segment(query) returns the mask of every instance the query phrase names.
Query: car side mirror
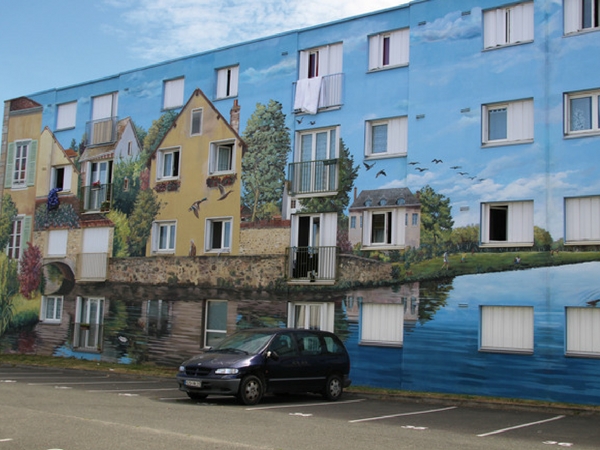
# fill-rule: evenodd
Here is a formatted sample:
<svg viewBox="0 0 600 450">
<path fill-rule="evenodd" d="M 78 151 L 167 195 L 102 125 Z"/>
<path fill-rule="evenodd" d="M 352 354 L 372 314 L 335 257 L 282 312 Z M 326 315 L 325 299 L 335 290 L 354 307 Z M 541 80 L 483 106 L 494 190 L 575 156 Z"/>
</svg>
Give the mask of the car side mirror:
<svg viewBox="0 0 600 450">
<path fill-rule="evenodd" d="M 279 356 L 275 351 L 269 350 L 266 355 L 268 359 L 269 358 L 272 359 L 275 361 L 279 360 Z"/>
</svg>

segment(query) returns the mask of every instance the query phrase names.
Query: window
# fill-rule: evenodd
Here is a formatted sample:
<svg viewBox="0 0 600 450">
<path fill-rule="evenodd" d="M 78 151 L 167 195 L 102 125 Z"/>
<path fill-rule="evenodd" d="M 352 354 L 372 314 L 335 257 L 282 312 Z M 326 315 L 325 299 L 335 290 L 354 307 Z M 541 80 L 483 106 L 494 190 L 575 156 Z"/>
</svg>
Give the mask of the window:
<svg viewBox="0 0 600 450">
<path fill-rule="evenodd" d="M 217 94 L 216 98 L 220 99 L 238 96 L 239 66 L 233 66 L 220 69 L 217 72 Z"/>
<path fill-rule="evenodd" d="M 175 249 L 176 229 L 176 222 L 155 222 L 153 228 L 153 233 L 154 237 L 153 242 L 153 251 L 159 253 L 174 253 Z"/>
<path fill-rule="evenodd" d="M 77 300 L 73 341 L 73 347 L 86 350 L 100 351 L 102 343 L 102 329 L 104 313 L 104 299 L 100 298 L 86 298 L 78 297 Z"/>
<path fill-rule="evenodd" d="M 369 71 L 405 65 L 409 64 L 409 28 L 374 35 L 369 37 Z"/>
<path fill-rule="evenodd" d="M 342 103 L 342 74 L 343 48 L 341 43 L 307 50 L 300 51 L 299 73 L 294 102 L 294 111 L 315 114 L 320 108 L 339 107 Z"/>
<path fill-rule="evenodd" d="M 76 126 L 76 121 L 77 101 L 58 105 L 57 110 L 57 117 L 56 130 L 61 130 L 73 128 Z"/>
<path fill-rule="evenodd" d="M 88 140 L 91 145 L 100 145 L 113 142 L 116 137 L 116 121 L 118 105 L 118 93 L 112 93 L 92 98 L 92 121 L 90 125 Z"/>
<path fill-rule="evenodd" d="M 596 308 L 582 307 L 566 307 L 566 354 L 570 356 L 600 357 L 600 309 Z"/>
<path fill-rule="evenodd" d="M 207 252 L 214 251 L 231 251 L 232 223 L 232 219 L 208 219 L 207 222 L 205 242 L 205 247 Z"/>
<path fill-rule="evenodd" d="M 198 135 L 202 134 L 202 116 L 203 110 L 201 109 L 194 109 L 196 110 L 192 110 L 191 117 L 191 135 Z"/>
<path fill-rule="evenodd" d="M 582 92 L 567 94 L 565 96 L 565 135 L 571 135 L 569 136 L 596 134 L 600 133 L 600 90 Z"/>
<path fill-rule="evenodd" d="M 408 122 L 407 117 L 400 117 L 383 120 L 367 121 L 366 134 L 365 152 L 366 156 L 376 156 L 405 155 L 407 151 L 408 140 L 407 135 L 407 126 Z"/>
<path fill-rule="evenodd" d="M 48 234 L 48 246 L 47 255 L 50 257 L 61 257 L 66 256 L 67 252 L 68 230 L 50 230 Z"/>
<path fill-rule="evenodd" d="M 148 300 L 146 306 L 146 324 L 145 329 L 148 335 L 154 337 L 159 338 L 167 336 L 170 334 L 170 320 L 172 313 L 173 302 L 162 300 Z"/>
<path fill-rule="evenodd" d="M 10 259 L 18 259 L 21 257 L 26 245 L 30 238 L 31 232 L 32 216 L 18 216 L 13 222 L 11 233 L 8 242 L 6 250 L 7 254 Z"/>
<path fill-rule="evenodd" d="M 211 149 L 209 169 L 210 174 L 225 172 L 234 172 L 234 160 L 235 156 L 234 151 L 234 143 L 224 142 L 222 143 L 211 143 Z"/>
<path fill-rule="evenodd" d="M 354 215 L 353 214 L 350 218 L 350 227 L 351 229 L 355 229 L 356 227 L 356 216 Z"/>
<path fill-rule="evenodd" d="M 170 179 L 179 178 L 180 164 L 180 148 L 172 149 L 161 149 L 158 154 L 157 175 L 157 180 Z"/>
<path fill-rule="evenodd" d="M 60 166 L 52 167 L 51 172 L 51 189 L 55 188 L 60 189 L 63 191 L 70 191 L 72 178 L 72 166 L 67 165 L 65 166 Z"/>
<path fill-rule="evenodd" d="M 35 167 L 37 155 L 37 141 L 26 140 L 9 143 L 7 153 L 5 177 L 5 188 L 12 188 L 16 189 L 23 188 L 34 185 L 35 179 Z"/>
<path fill-rule="evenodd" d="M 565 198 L 565 244 L 580 245 L 600 244 L 600 196 L 590 196 L 588 197 Z"/>
<path fill-rule="evenodd" d="M 184 102 L 184 78 L 179 78 L 172 80 L 164 81 L 163 100 L 163 110 L 178 108 L 182 106 Z"/>
<path fill-rule="evenodd" d="M 364 224 L 362 241 L 364 247 L 399 248 L 403 248 L 405 241 L 406 219 L 406 214 L 403 208 L 385 210 L 379 209 L 365 211 L 364 215 L 365 219 Z"/>
<path fill-rule="evenodd" d="M 524 246 L 532 246 L 534 242 L 533 205 L 533 201 L 513 201 L 515 202 L 482 203 L 481 208 L 481 245 L 489 247 Z"/>
<path fill-rule="evenodd" d="M 510 143 L 515 143 L 532 142 L 534 137 L 534 108 L 532 99 L 495 104 L 485 105 L 482 108 L 482 122 L 483 126 L 482 141 L 484 145 L 500 145 Z"/>
<path fill-rule="evenodd" d="M 412 216 L 412 226 L 418 226 L 419 224 L 419 214 L 417 213 L 413 213 Z"/>
<path fill-rule="evenodd" d="M 487 49 L 502 46 L 533 41 L 534 37 L 534 2 L 528 2 L 506 7 L 488 10 L 483 12 L 484 28 L 484 48 Z"/>
<path fill-rule="evenodd" d="M 335 306 L 333 302 L 321 303 L 300 302 L 296 303 L 290 302 L 288 305 L 288 326 L 291 328 L 296 328 L 322 330 L 334 332 L 334 312 Z"/>
<path fill-rule="evenodd" d="M 533 353 L 534 347 L 534 311 L 533 307 L 516 306 L 480 306 L 481 321 L 480 338 L 480 351 L 515 353 Z"/>
<path fill-rule="evenodd" d="M 43 296 L 42 301 L 40 317 L 42 322 L 47 323 L 59 323 L 61 322 L 63 303 L 63 296 Z"/>
<path fill-rule="evenodd" d="M 403 342 L 404 304 L 383 304 L 363 303 L 361 310 L 361 320 L 360 324 L 361 344 L 370 344 L 400 346 Z"/>
<path fill-rule="evenodd" d="M 206 347 L 213 347 L 226 337 L 227 329 L 227 301 L 207 300 L 206 304 L 205 327 L 205 337 L 204 342 Z"/>
<path fill-rule="evenodd" d="M 600 0 L 564 0 L 564 22 L 565 34 L 573 33 L 586 30 L 596 29 L 600 27 Z"/>
</svg>

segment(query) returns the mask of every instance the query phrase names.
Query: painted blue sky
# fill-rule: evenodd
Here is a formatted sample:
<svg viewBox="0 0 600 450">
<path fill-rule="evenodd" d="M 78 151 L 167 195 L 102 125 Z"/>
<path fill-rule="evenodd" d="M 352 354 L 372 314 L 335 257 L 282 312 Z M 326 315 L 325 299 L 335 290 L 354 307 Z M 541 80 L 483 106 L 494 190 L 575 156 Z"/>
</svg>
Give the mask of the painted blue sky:
<svg viewBox="0 0 600 450">
<path fill-rule="evenodd" d="M 307 27 L 407 3 L 409 0 L 349 0 L 229 0 L 216 2 L 211 0 L 99 0 L 94 2 L 77 0 L 24 0 L 4 4 L 0 16 L 0 100 L 6 100 L 56 87 L 60 87 L 104 77 L 128 70 L 180 57 L 290 30 Z"/>
</svg>

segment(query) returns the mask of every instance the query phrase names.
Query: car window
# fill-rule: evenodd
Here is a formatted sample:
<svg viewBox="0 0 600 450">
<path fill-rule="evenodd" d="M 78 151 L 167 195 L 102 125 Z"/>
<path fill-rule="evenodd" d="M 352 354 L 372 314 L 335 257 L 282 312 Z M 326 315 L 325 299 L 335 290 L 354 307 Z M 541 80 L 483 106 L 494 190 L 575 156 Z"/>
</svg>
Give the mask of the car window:
<svg viewBox="0 0 600 450">
<path fill-rule="evenodd" d="M 328 353 L 335 354 L 342 354 L 344 353 L 343 348 L 342 348 L 340 343 L 336 341 L 333 337 L 329 336 L 324 336 L 324 340 L 327 350 Z"/>
<path fill-rule="evenodd" d="M 272 336 L 272 333 L 267 333 L 248 331 L 241 331 L 226 338 L 209 351 L 217 352 L 231 350 L 236 350 L 248 353 L 249 354 L 256 354 L 263 348 Z"/>
<path fill-rule="evenodd" d="M 298 335 L 298 341 L 297 339 L 299 353 L 303 356 L 307 356 L 318 355 L 322 353 L 322 346 L 321 341 L 318 335 L 307 333 L 302 333 Z"/>
<path fill-rule="evenodd" d="M 296 354 L 296 346 L 291 334 L 281 334 L 274 338 L 274 339 L 270 345 L 269 349 L 277 353 L 278 356 L 290 356 Z"/>
</svg>

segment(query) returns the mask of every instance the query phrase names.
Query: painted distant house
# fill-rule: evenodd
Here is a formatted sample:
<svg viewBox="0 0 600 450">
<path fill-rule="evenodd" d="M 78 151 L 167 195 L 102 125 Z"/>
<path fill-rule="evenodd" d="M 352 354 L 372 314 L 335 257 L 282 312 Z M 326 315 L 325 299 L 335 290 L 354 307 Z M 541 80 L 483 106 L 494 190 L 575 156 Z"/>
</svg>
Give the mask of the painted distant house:
<svg viewBox="0 0 600 450">
<path fill-rule="evenodd" d="M 239 255 L 239 234 L 241 218 L 240 206 L 241 184 L 241 162 L 245 146 L 238 134 L 200 89 L 196 89 L 182 109 L 150 159 L 150 187 L 156 192 L 161 208 L 152 226 L 151 242 L 147 247 L 147 255 L 199 256 L 204 255 Z M 234 114 L 239 114 L 239 109 L 234 109 Z"/>
<path fill-rule="evenodd" d="M 5 253 L 19 259 L 34 228 L 47 267 L 76 256 L 72 285 L 39 296 L 60 326 L 35 325 L 35 352 L 126 362 L 148 360 L 171 365 L 238 329 L 253 326 L 290 326 L 327 329 L 341 335 L 351 354 L 353 384 L 373 387 L 600 404 L 600 278 L 600 188 L 597 171 L 600 159 L 600 31 L 598 1 L 570 0 L 415 0 L 410 3 L 330 23 L 282 33 L 11 100 L 5 103 L 0 164 L 0 187 L 19 207 Z M 279 217 L 263 222 L 248 220 L 242 161 L 253 150 L 241 141 L 256 104 L 279 103 L 292 146 L 274 192 L 285 186 Z M 115 176 L 119 164 L 141 149 L 134 136 L 143 130 L 157 139 L 148 170 L 132 170 L 121 179 Z M 61 187 L 59 212 L 76 210 L 74 225 L 36 225 L 51 189 Z M 157 216 L 117 204 L 120 196 L 135 204 L 124 177 L 161 204 Z M 65 149 L 73 141 L 82 142 L 80 191 L 75 199 L 77 171 Z M 114 234 L 125 247 L 135 235 L 146 249 L 110 258 Z M 107 276 L 97 276 L 94 268 L 108 264 Z M 15 352 L 18 340 L 0 337 Z M 268 199 L 275 218 L 280 200 Z"/>
<path fill-rule="evenodd" d="M 390 189 L 367 190 L 360 193 L 349 208 L 349 230 L 348 237 L 353 246 L 359 244 L 362 250 L 402 250 L 406 248 L 418 248 L 420 243 L 420 203 L 417 197 L 406 188 L 392 188 Z"/>
</svg>

